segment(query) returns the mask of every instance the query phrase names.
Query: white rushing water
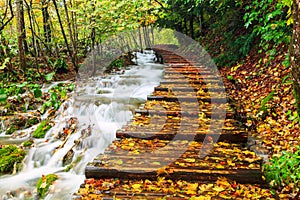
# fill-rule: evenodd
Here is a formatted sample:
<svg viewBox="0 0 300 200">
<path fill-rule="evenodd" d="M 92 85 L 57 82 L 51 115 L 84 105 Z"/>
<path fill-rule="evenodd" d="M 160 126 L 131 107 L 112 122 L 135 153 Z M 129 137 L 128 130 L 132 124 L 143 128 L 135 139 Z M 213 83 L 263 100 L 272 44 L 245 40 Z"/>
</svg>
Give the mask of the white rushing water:
<svg viewBox="0 0 300 200">
<path fill-rule="evenodd" d="M 152 92 L 154 87 L 158 85 L 162 75 L 163 65 L 152 63 L 155 57 L 152 51 L 147 51 L 144 53 L 137 53 L 137 66 L 133 66 L 126 70 L 121 74 L 92 78 L 85 82 L 78 82 L 73 96 L 60 107 L 58 116 L 55 119 L 55 124 L 47 133 L 44 139 L 36 139 L 32 148 L 28 152 L 25 160 L 23 169 L 15 175 L 5 175 L 0 177 L 0 199 L 38 199 L 35 187 L 36 181 L 43 175 L 55 173 L 59 178 L 52 187 L 50 192 L 45 199 L 71 199 L 73 193 L 77 191 L 85 179 L 84 172 L 86 164 L 91 161 L 109 145 L 115 138 L 116 130 L 121 128 L 126 122 L 132 118 L 132 111 L 145 101 L 147 96 Z M 78 125 L 75 132 L 64 140 L 57 138 L 59 132 L 72 121 L 78 121 Z M 74 165 L 69 172 L 65 172 L 66 165 L 62 164 L 68 153 L 73 153 L 71 157 Z M 82 157 L 79 162 L 74 162 L 80 157 Z"/>
</svg>

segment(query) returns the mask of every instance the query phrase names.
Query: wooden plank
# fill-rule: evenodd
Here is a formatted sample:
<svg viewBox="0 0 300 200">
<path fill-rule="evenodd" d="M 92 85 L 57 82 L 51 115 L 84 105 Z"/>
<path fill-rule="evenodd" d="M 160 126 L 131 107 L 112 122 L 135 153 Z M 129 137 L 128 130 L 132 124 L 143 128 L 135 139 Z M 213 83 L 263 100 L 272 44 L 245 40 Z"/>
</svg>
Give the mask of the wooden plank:
<svg viewBox="0 0 300 200">
<path fill-rule="evenodd" d="M 188 92 L 196 92 L 198 91 L 197 88 L 191 88 L 187 87 L 189 88 L 183 87 L 174 87 L 170 88 L 161 86 L 158 86 L 154 88 L 154 91 L 167 91 L 165 92 L 169 91 Z M 217 92 L 224 91 L 224 88 L 203 88 L 202 90 L 205 92 Z"/>
<path fill-rule="evenodd" d="M 198 96 L 193 96 L 189 97 L 185 96 L 178 96 L 174 97 L 162 96 L 157 96 L 149 95 L 148 97 L 147 95 L 147 100 L 152 101 L 150 100 L 161 101 L 178 102 L 178 101 L 182 102 L 183 101 L 192 102 L 199 101 L 206 102 L 210 102 L 212 101 L 218 103 L 227 102 L 227 98 L 221 98 L 215 97 L 211 98 Z"/>
<path fill-rule="evenodd" d="M 197 86 L 198 85 L 205 85 L 210 84 L 211 87 L 216 85 L 217 86 L 223 85 L 223 82 L 221 81 L 214 81 L 216 82 L 210 81 L 205 81 L 207 82 L 201 81 L 194 81 L 180 80 L 176 81 L 178 80 L 164 80 L 166 81 L 162 81 L 161 80 L 160 85 L 168 85 L 172 84 L 184 86 L 185 85 L 190 85 L 192 83 Z"/>
<path fill-rule="evenodd" d="M 249 183 L 256 184 L 263 183 L 262 177 L 262 173 L 260 169 L 256 169 L 248 170 L 250 169 L 228 170 L 205 170 L 183 169 L 185 170 L 179 169 L 174 169 L 172 174 L 163 173 L 159 175 L 172 180 L 185 180 L 189 181 L 193 180 L 202 181 L 216 181 L 220 177 L 225 177 L 236 181 L 240 183 Z M 86 166 L 85 174 L 86 178 L 111 178 L 130 179 L 134 179 L 138 180 L 141 179 L 156 180 L 158 175 L 157 174 L 156 168 L 147 168 L 143 169 L 130 167 L 130 168 L 115 169 L 111 168 L 105 168 L 97 167 L 90 165 Z"/>
<path fill-rule="evenodd" d="M 230 179 L 243 183 L 262 183 L 262 174 L 260 169 L 261 159 L 253 153 L 240 145 L 219 142 L 214 144 L 213 148 L 208 148 L 211 144 L 204 144 L 200 142 L 176 141 L 157 140 L 150 141 L 143 139 L 131 139 L 123 139 L 116 141 L 106 149 L 105 154 L 99 155 L 86 169 L 86 176 L 100 178 L 114 178 L 145 179 L 155 180 L 157 176 L 161 176 L 175 180 L 179 179 L 188 181 L 215 180 L 220 176 L 224 176 Z M 165 149 L 158 153 L 151 153 L 161 148 Z M 204 157 L 199 157 L 200 152 L 205 152 Z M 147 152 L 151 154 L 150 158 Z"/>
<path fill-rule="evenodd" d="M 199 117 L 199 113 L 201 112 L 205 113 L 206 117 L 210 117 L 212 116 L 212 112 L 208 111 L 204 111 L 200 110 L 199 111 L 191 110 L 177 111 L 159 110 L 145 110 L 137 109 L 136 111 L 135 109 L 135 114 L 148 115 L 168 116 L 186 116 L 190 117 L 197 118 Z M 231 111 L 226 111 L 226 118 L 230 118 L 234 117 L 235 113 Z M 214 115 L 219 116 L 218 113 L 214 113 Z"/>
<path fill-rule="evenodd" d="M 164 132 L 163 131 L 159 132 L 142 132 L 144 131 L 138 132 L 117 131 L 116 136 L 118 138 L 142 138 L 150 140 L 155 139 L 168 140 L 172 140 L 176 135 L 176 139 L 181 140 L 185 140 L 190 139 L 192 135 L 193 136 L 193 140 L 196 141 L 203 141 L 207 137 L 211 137 L 213 138 L 218 137 L 218 141 L 228 141 L 234 143 L 246 143 L 248 138 L 248 134 L 242 131 L 234 133 L 225 133 L 217 134 L 209 133 L 211 134 L 198 132 L 194 133 L 177 133 L 176 131 L 172 131 Z"/>
<path fill-rule="evenodd" d="M 175 76 L 179 75 L 184 76 L 196 76 L 200 77 L 213 76 L 214 74 L 210 71 L 205 69 L 199 68 L 187 69 L 189 68 L 183 67 L 170 67 L 169 69 L 165 69 L 164 71 L 164 75 L 171 76 Z"/>
</svg>

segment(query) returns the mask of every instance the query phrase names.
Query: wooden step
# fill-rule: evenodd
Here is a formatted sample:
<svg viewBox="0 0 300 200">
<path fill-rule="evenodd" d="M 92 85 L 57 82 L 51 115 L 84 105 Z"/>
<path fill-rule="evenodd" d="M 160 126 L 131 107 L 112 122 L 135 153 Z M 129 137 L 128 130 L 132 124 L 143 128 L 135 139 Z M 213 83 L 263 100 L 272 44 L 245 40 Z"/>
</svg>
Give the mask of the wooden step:
<svg viewBox="0 0 300 200">
<path fill-rule="evenodd" d="M 159 101 L 176 102 L 180 102 L 184 101 L 191 102 L 196 102 L 198 99 L 198 101 L 207 102 L 221 103 L 225 103 L 227 102 L 227 98 L 220 98 L 216 97 L 212 98 L 197 96 L 188 97 L 186 96 L 176 96 L 172 97 L 164 96 L 155 96 L 149 95 L 148 97 L 147 95 L 147 100 L 152 101 L 152 100 Z"/>
<path fill-rule="evenodd" d="M 132 139 L 116 141 L 108 147 L 106 153 L 97 157 L 93 162 L 88 164 L 85 172 L 86 178 L 110 178 L 143 179 L 156 180 L 158 176 L 162 176 L 174 180 L 203 181 L 213 181 L 222 176 L 243 183 L 262 183 L 262 173 L 260 169 L 261 160 L 253 153 L 238 145 L 223 143 L 227 145 L 223 148 L 221 143 L 214 144 L 212 149 L 208 148 L 210 144 L 202 147 L 202 142 L 196 142 L 184 143 L 185 141 L 174 142 L 172 145 L 169 141 L 155 140 L 152 142 L 148 140 L 136 139 Z"/>
<path fill-rule="evenodd" d="M 188 70 L 185 68 L 170 68 L 172 69 L 165 70 L 164 73 L 165 76 L 172 76 L 179 75 L 179 74 L 184 76 L 188 75 L 195 76 L 201 76 L 199 77 L 204 76 L 204 77 L 206 76 L 210 76 L 214 74 L 210 71 L 204 70 L 200 68 L 197 69 L 197 68 L 189 70 Z"/>
<path fill-rule="evenodd" d="M 195 92 L 199 91 L 195 88 L 178 87 L 169 88 L 167 87 L 158 86 L 154 88 L 154 91 L 166 91 L 166 92 L 170 91 L 173 92 L 171 91 L 186 92 Z M 206 92 L 221 92 L 225 91 L 225 89 L 221 87 L 222 88 L 204 88 L 203 91 Z"/>
<path fill-rule="evenodd" d="M 223 82 L 221 81 L 208 81 L 198 80 L 194 81 L 182 80 L 165 80 L 160 82 L 160 85 L 167 85 L 174 84 L 178 86 L 180 85 L 181 87 L 185 85 L 206 85 L 210 86 L 208 85 L 215 86 L 213 85 L 219 86 L 223 86 Z"/>
<path fill-rule="evenodd" d="M 210 111 L 206 111 L 200 110 L 202 111 L 192 110 L 177 111 L 161 110 L 147 110 L 137 109 L 136 111 L 135 109 L 135 114 L 148 115 L 168 116 L 186 116 L 194 118 L 198 118 L 200 113 L 204 113 L 206 117 L 210 117 L 212 116 L 212 112 Z M 234 117 L 235 113 L 227 110 L 226 113 L 226 118 L 230 118 Z M 214 113 L 214 115 L 219 116 L 218 113 Z M 224 113 L 220 113 L 220 115 L 222 114 Z"/>
<path fill-rule="evenodd" d="M 220 133 L 208 133 L 204 131 L 202 132 L 199 131 L 195 132 L 186 132 L 184 133 L 174 130 L 175 131 L 163 130 L 159 132 L 139 131 L 140 132 L 127 131 L 117 131 L 116 136 L 118 138 L 141 138 L 150 140 L 154 139 L 169 140 L 176 138 L 176 140 L 186 140 L 192 137 L 194 141 L 204 141 L 204 139 L 208 137 L 213 138 L 218 138 L 217 141 L 225 141 L 235 143 L 246 143 L 247 141 L 248 135 L 246 132 L 242 131 L 223 131 Z"/>
</svg>

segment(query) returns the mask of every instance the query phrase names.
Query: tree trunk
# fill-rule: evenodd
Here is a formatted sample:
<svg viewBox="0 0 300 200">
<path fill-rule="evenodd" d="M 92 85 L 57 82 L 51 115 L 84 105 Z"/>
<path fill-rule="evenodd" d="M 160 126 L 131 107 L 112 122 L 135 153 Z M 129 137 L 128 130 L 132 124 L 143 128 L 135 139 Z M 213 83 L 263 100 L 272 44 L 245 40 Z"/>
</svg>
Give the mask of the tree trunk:
<svg viewBox="0 0 300 200">
<path fill-rule="evenodd" d="M 300 118 L 300 69 L 300 13 L 300 1 L 294 0 L 293 1 L 293 16 L 294 22 L 293 35 L 291 40 L 290 51 L 290 59 L 292 71 L 292 75 L 294 83 L 294 95 L 296 99 L 297 109 L 299 120 Z"/>
<path fill-rule="evenodd" d="M 190 37 L 193 39 L 195 39 L 194 34 L 194 15 L 191 15 L 190 19 L 189 23 L 190 21 Z"/>
<path fill-rule="evenodd" d="M 51 30 L 49 21 L 50 17 L 48 10 L 48 2 L 45 1 L 47 0 L 43 0 L 41 1 L 42 5 L 42 9 L 43 23 L 44 35 L 46 43 L 51 43 Z"/>
<path fill-rule="evenodd" d="M 23 25 L 24 19 L 23 2 L 23 0 L 19 0 L 16 2 L 17 10 L 17 19 L 18 37 L 18 47 L 19 51 L 20 67 L 23 69 L 25 69 L 26 65 L 25 53 L 24 46 L 25 34 L 24 23 Z"/>
<path fill-rule="evenodd" d="M 72 50 L 71 50 L 69 45 L 68 42 L 67 37 L 65 33 L 61 18 L 59 12 L 56 1 L 57 0 L 53 0 L 53 2 L 55 9 L 58 19 L 59 23 L 62 33 L 64 40 L 68 53 L 71 58 L 72 63 L 75 68 L 76 72 L 78 72 L 78 70 L 75 60 L 74 61 Z"/>
<path fill-rule="evenodd" d="M 74 65 L 76 72 L 78 72 L 77 61 L 76 59 L 77 55 L 76 45 L 74 40 L 71 26 L 71 22 L 69 16 L 67 5 L 65 0 L 63 0 L 63 1 L 65 12 L 66 17 L 68 26 L 67 26 L 68 28 L 70 41 L 72 48 L 72 57 L 71 55 L 72 62 Z"/>
<path fill-rule="evenodd" d="M 26 1 L 27 0 L 23 1 L 25 2 L 27 8 L 27 12 L 30 24 L 31 36 L 32 41 L 32 45 L 34 52 L 34 54 L 33 54 L 35 58 L 38 56 L 38 52 L 36 42 L 35 33 L 33 21 L 33 17 L 32 17 L 34 14 L 32 8 L 32 2 L 31 0 L 28 4 Z M 36 64 L 37 66 L 37 63 Z"/>
<path fill-rule="evenodd" d="M 184 31 L 185 35 L 188 35 L 187 20 L 186 17 L 184 17 L 183 26 Z"/>
<path fill-rule="evenodd" d="M 139 27 L 138 30 L 139 39 L 140 43 L 140 51 L 143 52 L 143 45 L 141 31 L 141 27 Z"/>
</svg>

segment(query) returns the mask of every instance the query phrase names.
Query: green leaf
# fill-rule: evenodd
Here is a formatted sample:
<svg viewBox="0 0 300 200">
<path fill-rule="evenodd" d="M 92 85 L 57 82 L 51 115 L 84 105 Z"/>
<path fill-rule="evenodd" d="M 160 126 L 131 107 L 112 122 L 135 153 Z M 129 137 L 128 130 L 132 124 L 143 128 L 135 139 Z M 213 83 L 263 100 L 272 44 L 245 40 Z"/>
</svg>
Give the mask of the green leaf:
<svg viewBox="0 0 300 200">
<path fill-rule="evenodd" d="M 51 81 L 53 78 L 55 74 L 55 72 L 51 72 L 51 73 L 45 75 L 46 82 L 47 81 Z"/>
<path fill-rule="evenodd" d="M 5 58 L 5 59 L 3 63 L 0 67 L 0 70 L 2 70 L 6 68 L 6 64 L 10 61 L 10 58 L 9 57 Z"/>
<path fill-rule="evenodd" d="M 58 98 L 58 96 L 56 92 L 52 92 L 51 96 L 51 100 L 54 101 L 56 101 Z"/>
<path fill-rule="evenodd" d="M 34 94 L 35 98 L 43 97 L 42 96 L 42 92 L 40 88 L 36 88 L 35 90 L 34 88 Z"/>
<path fill-rule="evenodd" d="M 0 90 L 0 102 L 2 102 L 6 101 L 7 97 L 5 90 L 2 88 Z"/>
</svg>

